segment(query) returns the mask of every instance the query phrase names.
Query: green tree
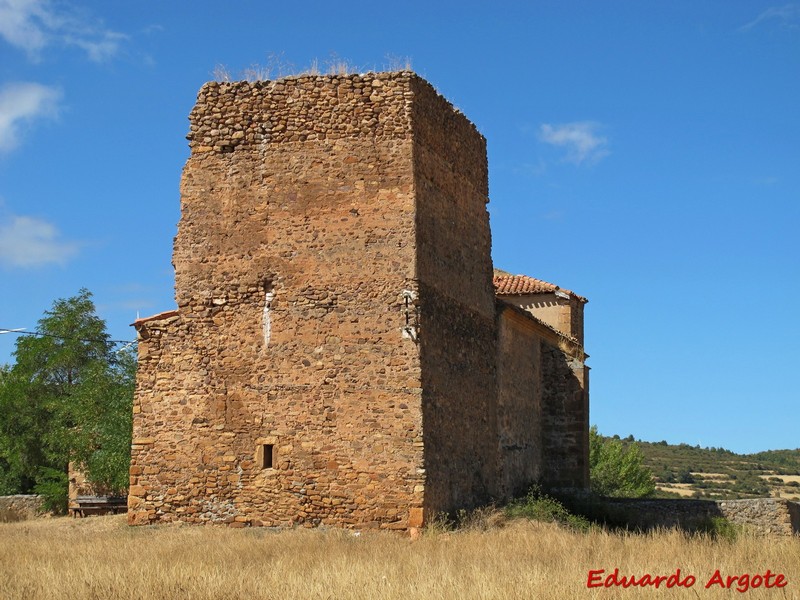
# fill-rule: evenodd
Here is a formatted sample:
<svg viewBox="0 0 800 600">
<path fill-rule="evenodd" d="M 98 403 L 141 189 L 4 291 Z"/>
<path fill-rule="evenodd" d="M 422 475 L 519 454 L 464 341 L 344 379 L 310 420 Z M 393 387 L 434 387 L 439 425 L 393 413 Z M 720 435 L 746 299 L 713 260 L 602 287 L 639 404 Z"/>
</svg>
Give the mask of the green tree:
<svg viewBox="0 0 800 600">
<path fill-rule="evenodd" d="M 616 497 L 647 497 L 655 492 L 655 480 L 650 470 L 644 466 L 642 453 L 635 443 L 623 444 L 622 441 L 604 437 L 599 434 L 595 425 L 590 428 L 590 479 L 592 491 L 598 495 Z"/>
<path fill-rule="evenodd" d="M 130 460 L 131 412 L 135 363 L 130 353 L 115 351 L 106 331 L 105 322 L 96 315 L 90 292 L 83 288 L 77 296 L 58 300 L 39 322 L 37 336 L 19 336 L 14 353 L 16 363 L 0 375 L 0 490 L 21 493 L 36 491 L 45 494 L 53 507 L 65 507 L 68 463 L 72 462 L 85 472 L 90 482 L 118 492 L 127 486 L 127 466 Z"/>
</svg>

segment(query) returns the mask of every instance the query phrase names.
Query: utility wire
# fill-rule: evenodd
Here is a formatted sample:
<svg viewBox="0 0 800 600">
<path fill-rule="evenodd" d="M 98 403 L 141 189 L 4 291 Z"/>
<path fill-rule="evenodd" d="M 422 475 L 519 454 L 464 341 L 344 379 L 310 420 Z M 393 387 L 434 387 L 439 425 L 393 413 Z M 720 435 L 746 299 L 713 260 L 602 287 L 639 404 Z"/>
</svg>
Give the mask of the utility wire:
<svg viewBox="0 0 800 600">
<path fill-rule="evenodd" d="M 67 336 L 62 336 L 54 334 L 50 334 L 41 332 L 35 332 L 21 331 L 17 329 L 0 328 L 0 334 L 10 333 L 18 335 L 24 335 L 42 337 L 48 337 L 58 339 L 84 342 L 89 343 L 106 343 L 114 345 L 127 344 L 135 344 L 137 340 L 116 340 L 94 339 L 90 339 Z"/>
</svg>

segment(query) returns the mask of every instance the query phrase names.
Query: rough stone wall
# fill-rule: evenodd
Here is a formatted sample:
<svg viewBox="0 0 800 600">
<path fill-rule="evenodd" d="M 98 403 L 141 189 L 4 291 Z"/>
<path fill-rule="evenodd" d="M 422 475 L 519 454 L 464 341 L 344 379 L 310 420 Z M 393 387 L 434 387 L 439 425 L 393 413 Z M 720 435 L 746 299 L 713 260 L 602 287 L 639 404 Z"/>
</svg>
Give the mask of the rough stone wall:
<svg viewBox="0 0 800 600">
<path fill-rule="evenodd" d="M 789 519 L 794 532 L 800 534 L 800 502 L 788 502 L 787 507 L 789 515 Z"/>
<path fill-rule="evenodd" d="M 427 477 L 425 507 L 428 512 L 449 511 L 482 503 L 497 495 L 497 462 L 495 382 L 496 349 L 493 274 L 488 210 L 488 177 L 485 140 L 465 117 L 459 113 L 426 82 L 417 78 L 413 83 L 413 116 L 417 243 L 417 275 L 419 282 L 420 337 L 423 401 L 423 423 Z"/>
<path fill-rule="evenodd" d="M 112 494 L 112 490 L 99 486 L 88 481 L 84 472 L 76 468 L 73 463 L 69 463 L 68 468 L 68 500 L 71 505 L 80 496 L 107 496 Z"/>
<path fill-rule="evenodd" d="M 729 500 L 653 499 L 611 499 L 604 501 L 602 509 L 613 521 L 647 529 L 658 527 L 677 527 L 691 530 L 702 529 L 708 526 L 711 518 L 722 517 L 737 525 L 744 526 L 747 530 L 760 535 L 800 535 L 800 504 L 782 499 L 770 498 Z"/>
<path fill-rule="evenodd" d="M 584 364 L 583 356 L 566 353 L 560 344 L 551 342 L 542 343 L 542 451 L 544 459 L 542 480 L 547 486 L 557 488 L 587 488 L 589 484 L 589 466 L 588 462 L 589 396 L 588 368 Z"/>
<path fill-rule="evenodd" d="M 504 299 L 498 302 L 498 353 L 497 390 L 499 458 L 502 485 L 500 496 L 507 497 L 537 482 L 549 488 L 585 489 L 589 482 L 588 447 L 588 372 L 582 347 L 517 305 Z"/>
<path fill-rule="evenodd" d="M 164 521 L 227 522 L 233 526 L 302 524 L 405 529 L 422 526 L 426 515 L 478 505 L 540 477 L 574 488 L 587 484 L 588 422 L 586 376 L 560 352 L 555 331 L 547 343 L 530 340 L 509 325 L 498 333 L 491 260 L 486 143 L 477 130 L 423 79 L 404 73 L 292 78 L 269 82 L 209 83 L 202 88 L 190 119 L 190 155 L 181 180 L 181 217 L 174 249 L 177 310 L 136 322 L 140 338 L 128 522 L 140 524 Z M 535 354 L 514 357 L 502 373 L 502 398 L 498 404 L 498 343 L 506 356 L 518 340 Z M 541 389 L 526 386 L 541 378 Z"/>
<path fill-rule="evenodd" d="M 784 500 L 764 498 L 764 499 L 730 500 L 716 501 L 722 516 L 735 524 L 742 525 L 760 534 L 767 535 L 800 535 L 800 504 Z"/>
<path fill-rule="evenodd" d="M 506 498 L 521 494 L 535 482 L 541 481 L 543 475 L 541 402 L 542 398 L 541 346 L 542 340 L 536 331 L 532 320 L 514 310 L 504 310 L 502 303 L 498 303 L 498 352 L 497 385 L 498 440 L 501 479 L 499 493 L 500 498 Z"/>
<path fill-rule="evenodd" d="M 582 347 L 584 344 L 584 313 L 585 303 L 582 301 L 572 296 L 569 301 L 569 317 L 570 321 L 569 326 L 569 334 L 573 336 Z"/>
<path fill-rule="evenodd" d="M 530 313 L 540 320 L 548 324 L 554 328 L 570 336 L 569 328 L 564 328 L 564 324 L 568 325 L 562 315 L 565 311 L 564 304 L 568 302 L 552 293 L 538 293 L 536 294 L 531 294 L 508 296 L 503 296 L 503 301 L 512 304 Z"/>
<path fill-rule="evenodd" d="M 135 409 L 129 519 L 133 524 L 179 519 L 192 522 L 223 521 L 241 525 L 331 524 L 365 527 L 403 528 L 420 524 L 425 478 L 423 462 L 420 366 L 417 345 L 402 335 L 405 324 L 404 289 L 417 294 L 415 266 L 415 214 L 411 119 L 414 75 L 404 73 L 345 77 L 296 77 L 273 82 L 204 85 L 190 119 L 192 154 L 184 170 L 181 188 L 181 219 L 174 252 L 178 314 L 141 323 L 140 364 Z M 264 449 L 271 450 L 272 468 L 262 468 Z"/>
<path fill-rule="evenodd" d="M 566 335 L 575 339 L 582 346 L 584 342 L 584 302 L 573 296 L 566 298 L 560 297 L 553 293 L 535 293 L 537 294 L 507 295 L 502 296 L 504 302 L 517 306 Z"/>
<path fill-rule="evenodd" d="M 8 496 L 0 496 L 0 522 L 7 521 L 7 522 L 32 519 L 45 514 L 43 507 L 43 498 L 38 495 L 12 495 Z"/>
</svg>

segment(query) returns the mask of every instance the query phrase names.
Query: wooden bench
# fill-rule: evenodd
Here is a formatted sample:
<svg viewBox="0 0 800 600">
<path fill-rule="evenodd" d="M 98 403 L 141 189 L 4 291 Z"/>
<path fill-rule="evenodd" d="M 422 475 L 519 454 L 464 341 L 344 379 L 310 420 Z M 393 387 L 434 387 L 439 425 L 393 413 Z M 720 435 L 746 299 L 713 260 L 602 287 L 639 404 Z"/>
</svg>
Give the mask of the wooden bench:
<svg viewBox="0 0 800 600">
<path fill-rule="evenodd" d="M 127 512 L 127 496 L 80 496 L 69 502 L 68 510 L 70 515 L 76 518 L 80 518 L 92 515 L 118 514 Z"/>
</svg>

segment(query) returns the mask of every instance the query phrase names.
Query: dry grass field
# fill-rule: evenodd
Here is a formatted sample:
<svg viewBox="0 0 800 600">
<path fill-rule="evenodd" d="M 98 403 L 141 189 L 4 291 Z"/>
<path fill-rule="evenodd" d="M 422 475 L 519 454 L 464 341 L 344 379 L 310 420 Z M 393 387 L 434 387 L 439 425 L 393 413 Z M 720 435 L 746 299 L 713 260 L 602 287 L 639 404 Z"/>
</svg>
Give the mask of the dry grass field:
<svg viewBox="0 0 800 600">
<path fill-rule="evenodd" d="M 681 496 L 687 497 L 691 497 L 695 494 L 695 490 L 691 488 L 691 484 L 672 483 L 670 484 L 661 484 L 657 485 L 657 489 L 677 494 Z"/>
<path fill-rule="evenodd" d="M 517 520 L 489 530 L 474 529 L 452 533 L 427 533 L 415 541 L 394 534 L 364 533 L 358 536 L 339 530 L 296 530 L 277 532 L 260 529 L 237 530 L 220 527 L 167 526 L 128 528 L 122 515 L 75 520 L 67 518 L 0 524 L 0 600 L 101 600 L 120 598 L 139 600 L 302 599 L 430 599 L 717 598 L 743 597 L 800 600 L 800 539 L 768 539 L 744 536 L 732 542 L 689 536 L 673 531 L 644 535 L 625 535 L 598 531 L 577 533 L 549 524 Z M 603 577 L 618 567 L 620 575 L 670 575 L 680 568 L 682 577 L 691 574 L 697 578 L 693 586 L 662 589 L 630 587 L 586 588 L 590 569 L 606 569 Z M 750 589 L 744 594 L 715 585 L 709 590 L 704 586 L 718 568 L 723 575 L 782 573 L 788 581 L 784 587 Z"/>
</svg>

